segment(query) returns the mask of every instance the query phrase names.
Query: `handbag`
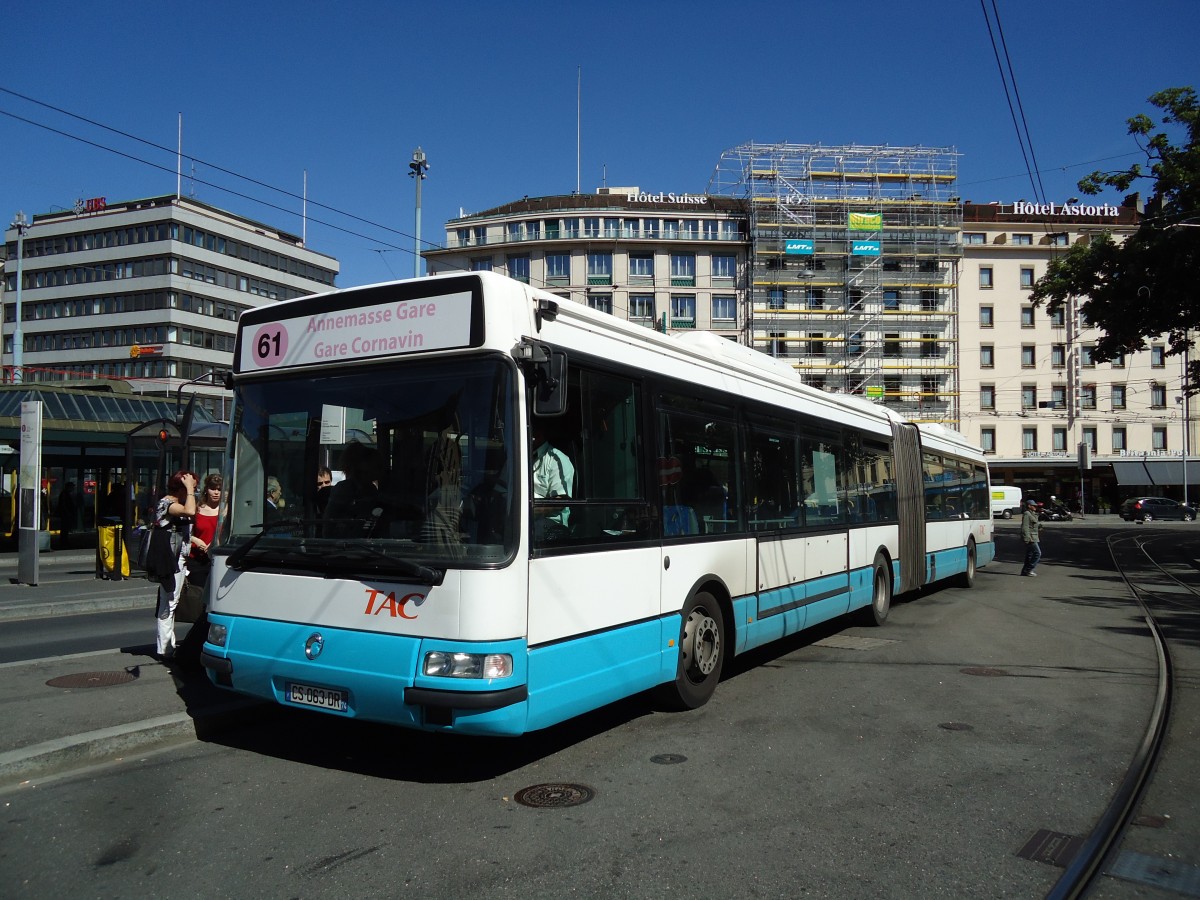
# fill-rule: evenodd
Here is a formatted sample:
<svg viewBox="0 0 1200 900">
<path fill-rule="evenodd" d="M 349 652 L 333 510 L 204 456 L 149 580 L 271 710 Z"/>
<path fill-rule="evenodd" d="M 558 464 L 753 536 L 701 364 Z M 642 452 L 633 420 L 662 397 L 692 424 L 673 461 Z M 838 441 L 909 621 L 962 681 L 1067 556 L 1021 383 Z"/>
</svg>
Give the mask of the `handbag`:
<svg viewBox="0 0 1200 900">
<path fill-rule="evenodd" d="M 204 613 L 206 608 L 204 586 L 185 581 L 175 612 L 175 621 L 179 623 L 196 623 Z"/>
</svg>

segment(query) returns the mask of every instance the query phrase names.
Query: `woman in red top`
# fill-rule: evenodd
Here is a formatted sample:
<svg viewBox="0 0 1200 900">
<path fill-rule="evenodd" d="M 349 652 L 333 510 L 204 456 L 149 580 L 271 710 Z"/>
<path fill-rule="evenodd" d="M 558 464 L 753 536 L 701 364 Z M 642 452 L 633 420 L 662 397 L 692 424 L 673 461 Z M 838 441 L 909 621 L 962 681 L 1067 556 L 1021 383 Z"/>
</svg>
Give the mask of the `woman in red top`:
<svg viewBox="0 0 1200 900">
<path fill-rule="evenodd" d="M 223 484 L 222 475 L 213 473 L 206 477 L 200 501 L 197 507 L 191 538 L 191 559 L 199 564 L 198 568 L 207 569 L 210 563 L 208 556 L 208 549 L 215 537 Z"/>
</svg>

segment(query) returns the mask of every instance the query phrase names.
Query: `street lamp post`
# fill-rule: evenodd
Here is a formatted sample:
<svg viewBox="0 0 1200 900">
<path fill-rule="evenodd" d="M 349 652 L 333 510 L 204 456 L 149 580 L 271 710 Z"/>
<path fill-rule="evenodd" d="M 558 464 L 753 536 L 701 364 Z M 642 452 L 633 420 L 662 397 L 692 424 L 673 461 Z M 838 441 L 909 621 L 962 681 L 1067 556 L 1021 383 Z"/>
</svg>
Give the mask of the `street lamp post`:
<svg viewBox="0 0 1200 900">
<path fill-rule="evenodd" d="M 416 183 L 415 200 L 415 248 L 414 277 L 420 277 L 421 253 L 421 205 L 422 181 L 427 177 L 426 173 L 429 167 L 426 156 L 419 146 L 413 153 L 412 160 L 409 164 L 410 169 L 409 176 L 414 178 Z"/>
<path fill-rule="evenodd" d="M 15 322 L 13 334 L 13 383 L 23 383 L 23 353 L 22 308 L 23 254 L 23 237 L 29 225 L 23 211 L 18 211 L 11 226 L 17 230 L 17 255 L 15 309 Z"/>
</svg>

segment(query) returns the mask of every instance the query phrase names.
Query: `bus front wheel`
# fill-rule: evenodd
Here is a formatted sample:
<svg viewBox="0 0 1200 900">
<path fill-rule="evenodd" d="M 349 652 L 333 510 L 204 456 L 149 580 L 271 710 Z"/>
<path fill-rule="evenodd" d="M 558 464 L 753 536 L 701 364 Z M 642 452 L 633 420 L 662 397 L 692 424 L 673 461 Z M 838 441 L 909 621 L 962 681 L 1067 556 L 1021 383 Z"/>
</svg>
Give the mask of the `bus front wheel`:
<svg viewBox="0 0 1200 900">
<path fill-rule="evenodd" d="M 705 704 L 714 693 L 722 671 L 724 650 L 724 622 L 722 609 L 714 595 L 700 591 L 688 601 L 683 610 L 679 646 L 679 656 L 676 679 L 662 686 L 659 697 L 667 706 L 679 710 L 695 709 Z"/>
</svg>

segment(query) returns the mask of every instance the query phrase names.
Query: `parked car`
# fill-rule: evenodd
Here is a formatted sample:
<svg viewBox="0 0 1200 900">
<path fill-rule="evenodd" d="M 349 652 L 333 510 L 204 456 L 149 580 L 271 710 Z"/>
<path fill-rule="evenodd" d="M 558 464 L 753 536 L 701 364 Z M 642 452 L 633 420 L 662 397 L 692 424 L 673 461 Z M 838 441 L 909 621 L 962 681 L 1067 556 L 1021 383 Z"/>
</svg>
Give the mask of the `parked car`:
<svg viewBox="0 0 1200 900">
<path fill-rule="evenodd" d="M 1195 509 L 1172 499 L 1160 497 L 1138 497 L 1124 500 L 1118 513 L 1123 520 L 1144 522 L 1158 519 L 1165 520 L 1193 521 L 1196 517 Z"/>
</svg>

